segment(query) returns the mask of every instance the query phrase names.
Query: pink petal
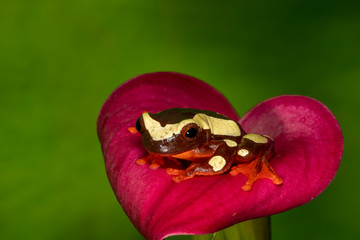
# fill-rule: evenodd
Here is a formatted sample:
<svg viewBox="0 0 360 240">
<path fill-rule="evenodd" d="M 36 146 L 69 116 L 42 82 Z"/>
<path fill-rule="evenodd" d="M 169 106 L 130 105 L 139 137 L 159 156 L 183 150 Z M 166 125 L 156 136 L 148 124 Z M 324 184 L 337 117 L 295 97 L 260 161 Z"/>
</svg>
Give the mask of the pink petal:
<svg viewBox="0 0 360 240">
<path fill-rule="evenodd" d="M 249 192 L 242 191 L 241 187 L 247 179 L 242 174 L 234 177 L 227 174 L 209 177 L 196 177 L 180 183 L 174 183 L 164 169 L 152 170 L 144 166 L 135 165 L 135 161 L 146 154 L 142 146 L 140 135 L 128 133 L 127 128 L 134 125 L 137 118 L 143 111 L 156 112 L 173 107 L 188 107 L 215 111 L 234 119 L 238 119 L 234 110 L 225 98 L 216 90 L 200 80 L 181 74 L 164 72 L 143 75 L 129 81 L 116 89 L 103 106 L 98 119 L 98 134 L 102 145 L 107 173 L 112 187 L 122 207 L 139 231 L 148 239 L 161 239 L 167 236 L 181 234 L 199 234 L 217 231 L 240 221 L 273 214 L 304 204 L 319 194 L 329 183 L 334 176 L 338 167 L 342 151 L 342 136 L 337 122 L 329 110 L 322 104 L 312 99 L 298 96 L 282 96 L 265 101 L 254 108 L 241 119 L 244 129 L 249 132 L 266 134 L 274 138 L 276 155 L 271 162 L 275 170 L 284 181 L 283 186 L 276 186 L 268 180 L 259 180 L 254 183 L 253 189 Z"/>
<path fill-rule="evenodd" d="M 279 96 L 263 102 L 257 105 L 241 118 L 240 122 L 246 132 L 259 133 L 274 137 L 276 155 L 271 161 L 272 166 L 285 182 L 281 188 L 267 196 L 276 201 L 267 206 L 271 211 L 280 212 L 303 204 L 313 199 L 323 191 L 333 179 L 337 171 L 343 151 L 343 140 L 341 131 L 338 122 L 328 108 L 317 100 L 302 96 Z"/>
</svg>

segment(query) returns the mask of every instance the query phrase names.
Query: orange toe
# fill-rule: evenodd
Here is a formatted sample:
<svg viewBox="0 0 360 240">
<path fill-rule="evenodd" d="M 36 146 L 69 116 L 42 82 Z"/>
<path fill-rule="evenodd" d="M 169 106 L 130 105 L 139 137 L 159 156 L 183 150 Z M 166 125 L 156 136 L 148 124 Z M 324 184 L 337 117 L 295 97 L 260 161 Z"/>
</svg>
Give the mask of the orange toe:
<svg viewBox="0 0 360 240">
<path fill-rule="evenodd" d="M 146 164 L 146 162 L 145 158 L 140 158 L 142 159 L 138 159 L 136 162 L 136 164 L 141 165 L 141 166 Z"/>
<path fill-rule="evenodd" d="M 261 161 L 261 159 L 255 159 L 255 160 L 247 164 L 240 164 L 236 166 L 234 166 L 230 172 L 231 175 L 235 176 L 241 173 L 248 177 L 248 179 L 244 186 L 241 187 L 245 191 L 250 191 L 254 182 L 259 179 L 268 179 L 272 181 L 275 185 L 279 185 L 283 183 L 283 181 L 274 171 L 270 165 L 268 161 Z"/>
<path fill-rule="evenodd" d="M 130 127 L 129 126 L 128 131 L 133 134 L 137 134 L 138 132 L 135 127 Z"/>
</svg>

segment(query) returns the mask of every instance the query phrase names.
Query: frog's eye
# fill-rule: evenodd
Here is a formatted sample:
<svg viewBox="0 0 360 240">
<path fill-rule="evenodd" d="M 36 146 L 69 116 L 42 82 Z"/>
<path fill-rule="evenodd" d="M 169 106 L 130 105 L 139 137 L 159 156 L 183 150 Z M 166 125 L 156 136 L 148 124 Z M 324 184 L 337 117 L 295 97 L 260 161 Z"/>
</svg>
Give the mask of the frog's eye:
<svg viewBox="0 0 360 240">
<path fill-rule="evenodd" d="M 194 128 L 191 128 L 185 132 L 185 137 L 192 138 L 194 138 L 196 136 L 197 132 L 198 131 Z"/>
<path fill-rule="evenodd" d="M 182 130 L 182 133 L 185 138 L 191 139 L 196 137 L 198 133 L 198 126 L 195 124 L 190 124 L 186 125 Z"/>
</svg>

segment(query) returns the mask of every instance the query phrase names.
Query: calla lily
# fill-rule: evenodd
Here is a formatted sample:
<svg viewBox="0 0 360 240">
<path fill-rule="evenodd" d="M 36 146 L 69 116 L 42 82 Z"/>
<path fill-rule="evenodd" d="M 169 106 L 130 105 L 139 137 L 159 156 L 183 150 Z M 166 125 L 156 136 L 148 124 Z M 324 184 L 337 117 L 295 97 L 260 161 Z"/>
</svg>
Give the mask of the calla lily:
<svg viewBox="0 0 360 240">
<path fill-rule="evenodd" d="M 309 202 L 323 191 L 334 177 L 338 168 L 343 148 L 342 135 L 337 121 L 327 107 L 316 100 L 302 96 L 280 96 L 265 101 L 257 105 L 240 119 L 227 99 L 211 86 L 195 78 L 177 73 L 161 72 L 142 75 L 128 81 L 115 90 L 104 104 L 98 119 L 98 135 L 101 143 L 108 178 L 118 200 L 131 221 L 146 239 L 162 239 L 170 235 L 201 234 L 215 232 L 242 221 L 279 213 Z M 145 166 L 138 166 L 135 162 L 146 155 L 140 135 L 129 133 L 128 128 L 134 126 L 136 119 L 145 111 L 156 112 L 175 107 L 192 108 L 208 110 L 220 113 L 240 122 L 246 132 L 251 133 L 266 134 L 274 139 L 275 156 L 271 160 L 272 167 L 283 180 L 283 184 L 279 186 L 275 185 L 268 179 L 260 179 L 255 182 L 251 191 L 246 192 L 241 189 L 247 179 L 243 174 L 232 176 L 226 173 L 219 176 L 197 177 L 178 183 L 173 182 L 163 168 L 152 170 Z"/>
</svg>

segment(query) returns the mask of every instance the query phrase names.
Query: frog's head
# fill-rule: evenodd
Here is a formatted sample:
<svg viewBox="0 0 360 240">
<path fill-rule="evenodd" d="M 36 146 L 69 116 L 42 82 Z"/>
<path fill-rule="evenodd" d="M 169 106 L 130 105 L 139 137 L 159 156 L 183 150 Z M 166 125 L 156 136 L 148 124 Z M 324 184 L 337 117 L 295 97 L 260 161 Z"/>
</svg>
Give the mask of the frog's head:
<svg viewBox="0 0 360 240">
<path fill-rule="evenodd" d="M 186 109 L 172 108 L 155 114 L 146 112 L 139 117 L 136 122 L 136 128 L 139 133 L 142 134 L 142 141 L 144 146 L 148 152 L 168 156 L 173 156 L 191 150 L 195 149 L 202 144 L 206 143 L 210 138 L 210 130 L 205 118 L 205 120 L 199 117 L 195 117 L 197 114 L 194 109 Z"/>
</svg>

